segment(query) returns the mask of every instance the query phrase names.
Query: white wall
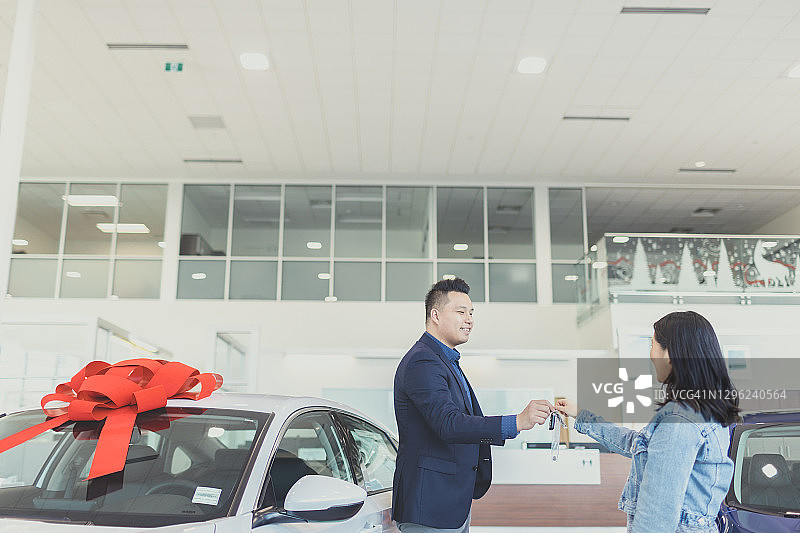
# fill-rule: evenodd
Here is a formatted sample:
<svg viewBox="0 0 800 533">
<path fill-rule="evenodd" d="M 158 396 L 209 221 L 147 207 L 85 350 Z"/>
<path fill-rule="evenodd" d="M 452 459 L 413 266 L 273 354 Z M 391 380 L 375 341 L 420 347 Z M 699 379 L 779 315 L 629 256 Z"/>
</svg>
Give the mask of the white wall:
<svg viewBox="0 0 800 533">
<path fill-rule="evenodd" d="M 260 338 L 260 352 L 256 372 L 257 391 L 262 392 L 319 395 L 324 387 L 380 388 L 391 387 L 395 368 L 399 359 L 424 331 L 424 309 L 421 302 L 362 303 L 338 302 L 236 302 L 178 301 L 171 302 L 82 300 L 64 301 L 9 299 L 4 316 L 95 315 L 173 352 L 174 358 L 205 370 L 210 370 L 214 336 L 217 331 L 258 330 Z M 465 363 L 474 386 L 480 388 L 553 388 L 556 394 L 568 394 L 575 389 L 574 377 L 563 362 L 512 361 L 494 360 L 490 356 L 497 352 L 520 352 L 526 350 L 574 350 L 576 358 L 582 350 L 607 349 L 610 345 L 610 334 L 602 335 L 602 321 L 589 326 L 598 332 L 585 335 L 576 327 L 576 307 L 569 305 L 556 305 L 481 303 L 476 306 L 476 323 L 470 340 L 461 350 L 466 355 L 481 354 Z M 370 353 L 398 357 L 386 359 L 351 357 Z"/>
</svg>

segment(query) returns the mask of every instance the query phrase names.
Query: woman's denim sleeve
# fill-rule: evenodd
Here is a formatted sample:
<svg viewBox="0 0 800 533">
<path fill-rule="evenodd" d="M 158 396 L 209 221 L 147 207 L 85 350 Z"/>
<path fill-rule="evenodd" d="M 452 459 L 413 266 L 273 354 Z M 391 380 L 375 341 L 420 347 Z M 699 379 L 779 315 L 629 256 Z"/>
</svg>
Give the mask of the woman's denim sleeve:
<svg viewBox="0 0 800 533">
<path fill-rule="evenodd" d="M 647 446 L 647 459 L 641 482 L 634 520 L 631 529 L 631 533 L 651 533 L 659 531 L 675 531 L 678 527 L 688 484 L 702 441 L 698 427 L 680 415 L 668 415 L 663 418 L 655 428 Z"/>
<path fill-rule="evenodd" d="M 576 419 L 574 425 L 575 430 L 591 437 L 595 440 L 602 444 L 611 451 L 630 458 L 634 439 L 638 432 L 607 421 L 603 418 L 585 409 L 581 410 Z"/>
</svg>

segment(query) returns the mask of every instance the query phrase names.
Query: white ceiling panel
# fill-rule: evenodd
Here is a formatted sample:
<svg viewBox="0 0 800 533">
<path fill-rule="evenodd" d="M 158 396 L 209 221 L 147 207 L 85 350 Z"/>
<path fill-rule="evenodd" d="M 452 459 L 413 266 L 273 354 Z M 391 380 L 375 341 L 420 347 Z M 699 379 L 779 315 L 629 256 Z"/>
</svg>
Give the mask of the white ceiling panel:
<svg viewBox="0 0 800 533">
<path fill-rule="evenodd" d="M 37 53 L 29 117 L 30 138 L 23 163 L 25 175 L 128 175 L 168 179 L 239 175 L 254 178 L 304 179 L 331 176 L 427 179 L 455 175 L 481 180 L 488 176 L 520 182 L 620 183 L 627 182 L 796 185 L 800 159 L 792 142 L 800 132 L 793 119 L 800 111 L 800 81 L 785 77 L 800 61 L 800 5 L 794 0 L 640 0 L 637 6 L 710 7 L 708 15 L 621 15 L 622 0 L 406 0 L 398 2 L 387 0 L 44 0 L 40 2 Z M 0 47 L 0 83 L 5 79 L 15 0 L 0 0 Z M 676 170 L 701 158 L 738 172 L 726 175 L 685 175 Z M 243 71 L 237 57 L 246 50 L 267 53 L 271 65 L 267 72 Z M 183 158 L 197 155 L 242 157 L 234 172 L 227 165 L 183 165 Z M 541 55 L 549 61 L 544 75 L 522 75 L 515 71 L 520 58 Z M 188 50 L 109 50 L 106 44 L 186 43 Z M 192 129 L 188 116 L 220 116 L 226 126 L 217 132 Z M 631 116 L 628 122 L 564 122 L 564 114 Z M 182 72 L 165 72 L 165 62 L 183 62 Z"/>
</svg>

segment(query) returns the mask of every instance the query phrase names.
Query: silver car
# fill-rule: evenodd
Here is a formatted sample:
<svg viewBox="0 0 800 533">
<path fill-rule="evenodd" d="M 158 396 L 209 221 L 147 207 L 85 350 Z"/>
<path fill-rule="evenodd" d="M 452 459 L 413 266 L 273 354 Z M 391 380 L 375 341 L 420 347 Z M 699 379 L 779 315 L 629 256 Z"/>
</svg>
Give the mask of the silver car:
<svg viewBox="0 0 800 533">
<path fill-rule="evenodd" d="M 121 472 L 87 480 L 101 425 L 96 422 L 69 422 L 0 454 L 0 532 L 71 531 L 185 531 L 226 533 L 260 531 L 267 533 L 397 533 L 391 518 L 391 492 L 398 443 L 388 430 L 348 407 L 322 399 L 257 395 L 217 393 L 201 401 L 170 400 L 165 408 L 139 414 L 128 448 L 125 466 Z M 28 410 L 0 417 L 0 440 L 46 420 L 42 410 Z"/>
</svg>

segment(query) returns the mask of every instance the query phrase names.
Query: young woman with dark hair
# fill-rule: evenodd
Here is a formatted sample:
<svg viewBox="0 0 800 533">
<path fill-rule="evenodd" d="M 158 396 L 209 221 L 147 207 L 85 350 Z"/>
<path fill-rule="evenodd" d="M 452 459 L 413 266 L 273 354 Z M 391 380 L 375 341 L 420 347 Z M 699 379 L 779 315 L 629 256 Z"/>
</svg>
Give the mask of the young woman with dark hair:
<svg viewBox="0 0 800 533">
<path fill-rule="evenodd" d="M 717 532 L 715 518 L 730 484 L 733 473 L 733 463 L 727 455 L 730 436 L 728 426 L 737 420 L 739 411 L 737 392 L 730 379 L 718 340 L 711 324 L 697 312 L 672 312 L 655 323 L 650 356 L 665 393 L 654 418 L 639 432 L 610 423 L 586 409 L 579 410 L 574 400 L 564 399 L 556 401 L 556 408 L 563 413 L 576 418 L 574 426 L 577 431 L 588 435 L 612 451 L 632 458 L 630 473 L 618 505 L 619 509 L 626 513 L 629 533 Z"/>
</svg>

